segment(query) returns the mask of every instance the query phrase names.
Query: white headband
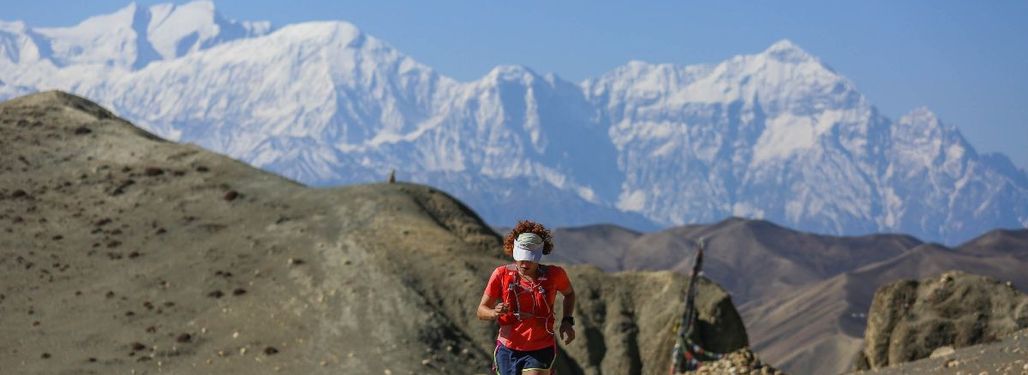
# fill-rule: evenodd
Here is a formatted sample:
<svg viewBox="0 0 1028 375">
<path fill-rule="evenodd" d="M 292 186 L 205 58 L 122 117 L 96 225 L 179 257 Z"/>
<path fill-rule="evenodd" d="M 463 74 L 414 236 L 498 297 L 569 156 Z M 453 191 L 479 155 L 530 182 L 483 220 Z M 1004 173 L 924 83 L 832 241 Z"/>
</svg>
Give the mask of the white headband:
<svg viewBox="0 0 1028 375">
<path fill-rule="evenodd" d="M 530 261 L 538 263 L 542 259 L 544 245 L 541 237 L 533 233 L 522 233 L 515 239 L 513 248 L 513 256 L 516 261 Z"/>
</svg>

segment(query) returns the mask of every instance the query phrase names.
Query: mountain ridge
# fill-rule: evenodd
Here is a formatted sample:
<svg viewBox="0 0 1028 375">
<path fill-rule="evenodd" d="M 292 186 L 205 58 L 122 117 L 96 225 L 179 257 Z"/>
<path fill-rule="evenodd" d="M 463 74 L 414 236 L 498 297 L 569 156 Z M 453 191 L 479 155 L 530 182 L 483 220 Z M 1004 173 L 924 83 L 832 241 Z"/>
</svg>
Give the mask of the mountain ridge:
<svg viewBox="0 0 1028 375">
<path fill-rule="evenodd" d="M 91 98 L 163 137 L 197 144 L 311 185 L 326 186 L 378 180 L 395 168 L 400 178 L 440 186 L 458 195 L 495 225 L 508 225 L 518 218 L 533 217 L 562 227 L 608 221 L 647 231 L 668 225 L 713 222 L 732 215 L 771 220 L 818 233 L 857 235 L 882 231 L 912 233 L 922 238 L 956 244 L 990 228 L 1028 226 L 1028 176 L 1002 155 L 979 155 L 952 125 L 940 126 L 919 110 L 896 121 L 883 117 L 849 80 L 786 39 L 756 54 L 737 56 L 716 64 L 681 66 L 631 61 L 597 78 L 574 83 L 518 65 L 498 66 L 478 80 L 463 82 L 446 77 L 343 21 L 321 21 L 277 27 L 255 26 L 219 39 L 205 25 L 229 22 L 217 15 L 212 3 L 191 3 L 174 9 L 196 9 L 205 21 L 192 24 L 198 39 L 174 59 L 155 60 L 137 69 L 127 61 L 112 68 L 94 64 L 59 67 L 32 53 L 38 47 L 25 24 L 4 23 L 0 37 L 0 99 L 48 88 L 66 89 Z"/>
</svg>

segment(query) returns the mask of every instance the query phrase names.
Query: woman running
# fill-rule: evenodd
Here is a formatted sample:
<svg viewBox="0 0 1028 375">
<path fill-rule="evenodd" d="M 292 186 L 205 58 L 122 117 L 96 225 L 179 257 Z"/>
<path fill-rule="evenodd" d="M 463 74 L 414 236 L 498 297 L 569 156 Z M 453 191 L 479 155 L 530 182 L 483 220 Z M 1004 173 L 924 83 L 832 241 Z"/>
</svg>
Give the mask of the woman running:
<svg viewBox="0 0 1028 375">
<path fill-rule="evenodd" d="M 566 345 L 575 338 L 573 313 L 575 302 L 574 290 L 564 269 L 557 266 L 539 264 L 543 255 L 552 253 L 553 245 L 550 231 L 540 224 L 526 220 L 519 222 L 506 236 L 504 242 L 504 253 L 514 258 L 514 263 L 498 267 L 492 273 L 477 311 L 477 317 L 482 320 L 498 320 L 500 326 L 494 357 L 494 368 L 499 375 L 550 375 L 555 362 L 557 350 L 556 336 L 554 331 L 555 319 L 554 305 L 557 292 L 563 295 L 562 317 L 559 332 Z"/>
</svg>

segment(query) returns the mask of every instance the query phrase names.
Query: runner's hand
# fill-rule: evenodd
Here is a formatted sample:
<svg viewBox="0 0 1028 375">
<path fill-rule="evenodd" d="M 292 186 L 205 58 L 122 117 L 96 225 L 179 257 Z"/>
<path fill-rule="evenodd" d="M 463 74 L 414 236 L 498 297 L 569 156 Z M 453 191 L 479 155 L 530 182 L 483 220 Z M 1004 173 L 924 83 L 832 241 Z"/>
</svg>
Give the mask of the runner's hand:
<svg viewBox="0 0 1028 375">
<path fill-rule="evenodd" d="M 494 318 L 498 318 L 499 316 L 504 314 L 508 312 L 509 310 L 509 306 L 502 302 L 499 302 L 494 308 Z"/>
<path fill-rule="evenodd" d="M 560 334 L 563 339 L 565 344 L 569 344 L 571 342 L 575 339 L 576 334 L 575 330 L 573 326 L 568 324 L 561 324 L 559 330 L 560 330 Z"/>
</svg>

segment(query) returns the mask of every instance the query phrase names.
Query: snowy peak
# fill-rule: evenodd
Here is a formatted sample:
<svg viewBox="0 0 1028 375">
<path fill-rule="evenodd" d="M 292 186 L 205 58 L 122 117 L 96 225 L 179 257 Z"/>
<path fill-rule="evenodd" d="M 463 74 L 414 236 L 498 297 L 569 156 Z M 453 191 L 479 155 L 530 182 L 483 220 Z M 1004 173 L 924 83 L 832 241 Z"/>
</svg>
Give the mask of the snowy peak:
<svg viewBox="0 0 1028 375">
<path fill-rule="evenodd" d="M 790 63 L 797 63 L 818 62 L 818 59 L 787 39 L 783 39 L 773 44 L 759 55 L 777 60 L 778 61 Z"/>
<path fill-rule="evenodd" d="M 266 34 L 271 30 L 270 22 L 238 22 L 225 19 L 215 9 L 214 3 L 210 1 L 196 1 L 182 5 L 168 4 L 160 4 L 149 7 L 147 34 L 150 42 L 163 59 L 172 59 L 225 41 Z"/>
<path fill-rule="evenodd" d="M 68 27 L 44 28 L 33 30 L 49 40 L 41 41 L 47 45 L 41 46 L 50 52 L 41 57 L 50 59 L 58 66 L 99 64 L 120 67 L 129 67 L 136 60 L 138 49 L 138 32 L 145 28 L 145 22 L 141 25 L 135 21 L 145 18 L 146 11 L 133 3 L 113 13 L 91 17 L 74 26 Z"/>
<path fill-rule="evenodd" d="M 522 65 L 499 65 L 490 70 L 485 77 L 485 80 L 489 82 L 520 82 L 526 85 L 530 85 L 535 80 L 541 78 L 536 72 Z"/>
<path fill-rule="evenodd" d="M 900 118 L 898 124 L 902 126 L 930 129 L 937 129 L 942 127 L 941 122 L 935 113 L 926 107 L 922 106 L 915 109 Z"/>
<path fill-rule="evenodd" d="M 160 4 L 145 8 L 133 3 L 110 14 L 91 17 L 74 26 L 27 30 L 41 36 L 36 42 L 38 47 L 43 53 L 41 57 L 49 59 L 58 67 L 74 65 L 105 65 L 122 69 L 137 70 L 154 61 L 175 59 L 232 40 L 263 35 L 271 31 L 270 22 L 238 22 L 225 19 L 216 12 L 213 1 L 197 1 L 181 5 Z"/>
</svg>

